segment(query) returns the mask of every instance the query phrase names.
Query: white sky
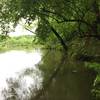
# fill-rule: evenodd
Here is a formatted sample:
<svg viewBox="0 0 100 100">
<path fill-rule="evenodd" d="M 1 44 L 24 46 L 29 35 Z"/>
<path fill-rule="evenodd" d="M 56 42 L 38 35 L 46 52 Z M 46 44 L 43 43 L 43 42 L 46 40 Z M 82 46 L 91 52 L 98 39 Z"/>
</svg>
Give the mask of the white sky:
<svg viewBox="0 0 100 100">
<path fill-rule="evenodd" d="M 22 26 L 25 24 L 25 20 L 23 18 L 20 23 L 19 23 L 15 29 L 15 32 L 11 32 L 10 31 L 9 36 L 13 37 L 25 35 L 34 35 L 32 32 L 36 32 L 35 31 L 37 27 L 36 24 L 37 24 L 37 20 L 36 20 L 31 24 L 33 24 L 32 27 L 34 27 L 30 30 L 33 31 L 31 32 L 27 30 Z"/>
<path fill-rule="evenodd" d="M 15 36 L 28 35 L 32 35 L 34 34 L 25 29 L 20 25 L 18 25 L 15 30 L 15 32 L 10 32 L 9 35 L 10 36 L 12 37 Z"/>
</svg>

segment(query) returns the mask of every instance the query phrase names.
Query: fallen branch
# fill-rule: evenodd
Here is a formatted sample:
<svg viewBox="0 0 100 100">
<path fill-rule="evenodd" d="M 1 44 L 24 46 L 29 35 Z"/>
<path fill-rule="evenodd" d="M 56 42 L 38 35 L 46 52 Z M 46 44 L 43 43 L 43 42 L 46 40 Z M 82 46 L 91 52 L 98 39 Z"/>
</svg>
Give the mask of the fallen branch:
<svg viewBox="0 0 100 100">
<path fill-rule="evenodd" d="M 95 62 L 100 63 L 100 56 L 94 56 L 82 55 L 78 55 L 80 56 L 76 57 L 77 60 L 90 62 Z"/>
</svg>

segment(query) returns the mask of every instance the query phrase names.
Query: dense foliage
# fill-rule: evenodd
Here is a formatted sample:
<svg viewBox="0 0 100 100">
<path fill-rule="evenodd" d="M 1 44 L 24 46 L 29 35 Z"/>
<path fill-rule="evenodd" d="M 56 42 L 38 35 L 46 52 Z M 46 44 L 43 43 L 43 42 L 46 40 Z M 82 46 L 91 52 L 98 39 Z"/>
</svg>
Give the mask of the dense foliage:
<svg viewBox="0 0 100 100">
<path fill-rule="evenodd" d="M 83 56 L 83 58 L 81 57 L 83 60 L 91 60 L 94 55 L 100 55 L 100 30 L 100 0 L 0 0 L 0 31 L 1 29 L 2 33 L 7 35 L 10 31 L 12 31 L 19 22 L 23 19 L 25 19 L 27 25 L 28 23 L 29 27 L 34 20 L 38 20 L 38 27 L 35 33 L 36 34 L 36 38 L 45 43 L 50 42 L 51 46 L 52 46 L 56 44 L 61 44 L 65 50 L 69 50 L 67 49 L 70 48 L 70 54 L 76 53 L 80 54 L 80 51 L 84 52 L 84 50 L 79 48 L 85 45 L 84 49 L 88 49 L 84 53 L 92 55 L 91 57 L 87 57 Z M 76 43 L 76 45 L 74 45 L 72 44 Z M 99 77 L 99 78 L 96 79 L 100 79 L 100 75 Z M 98 90 L 99 92 L 100 95 L 100 90 Z M 99 76 L 100 74 L 100 72 L 99 71 Z M 93 47 L 94 45 L 95 47 L 95 48 Z M 70 47 L 71 44 L 72 46 Z"/>
<path fill-rule="evenodd" d="M 64 42 L 71 40 L 74 36 L 87 37 L 95 37 L 99 39 L 100 39 L 100 32 L 99 34 L 100 28 L 100 4 L 99 0 L 52 0 L 54 1 L 50 0 L 3 0 L 1 1 L 0 2 L 0 24 L 2 32 L 6 34 L 13 29 L 9 26 L 13 25 L 15 27 L 18 22 L 23 18 L 26 19 L 26 23 L 27 23 L 30 25 L 34 20 L 38 19 L 38 26 L 36 34 L 39 38 L 45 41 L 49 40 L 48 39 L 48 37 L 55 37 L 50 34 L 53 33 L 58 39 L 64 48 L 67 49 L 67 45 L 69 45 Z"/>
</svg>

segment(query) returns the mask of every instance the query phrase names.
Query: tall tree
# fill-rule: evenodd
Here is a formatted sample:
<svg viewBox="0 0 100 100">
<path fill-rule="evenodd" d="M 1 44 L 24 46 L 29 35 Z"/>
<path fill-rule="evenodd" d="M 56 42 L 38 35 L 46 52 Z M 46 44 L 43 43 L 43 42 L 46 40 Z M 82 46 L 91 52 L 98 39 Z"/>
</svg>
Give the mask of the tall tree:
<svg viewBox="0 0 100 100">
<path fill-rule="evenodd" d="M 39 37 L 45 40 L 47 38 L 48 38 L 51 33 L 54 33 L 64 48 L 65 49 L 67 49 L 67 45 L 64 40 L 62 36 L 67 37 L 68 33 L 71 34 L 74 32 L 72 31 L 76 31 L 76 33 L 85 37 L 94 37 L 98 38 L 99 34 L 100 35 L 99 31 L 100 25 L 100 4 L 99 0 L 3 0 L 1 1 L 0 2 L 0 25 L 2 29 L 2 31 L 7 33 L 11 28 L 10 25 L 16 26 L 18 23 L 22 18 L 26 19 L 26 23 L 30 23 L 29 24 L 37 18 L 38 20 L 38 26 L 36 34 Z M 70 28 L 71 27 L 73 28 Z"/>
</svg>

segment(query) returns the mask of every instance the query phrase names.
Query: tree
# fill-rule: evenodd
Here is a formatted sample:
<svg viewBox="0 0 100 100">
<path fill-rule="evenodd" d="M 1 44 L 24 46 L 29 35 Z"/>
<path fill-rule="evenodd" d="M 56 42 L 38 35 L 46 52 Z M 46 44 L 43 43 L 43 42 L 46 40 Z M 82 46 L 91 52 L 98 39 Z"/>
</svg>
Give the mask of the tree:
<svg viewBox="0 0 100 100">
<path fill-rule="evenodd" d="M 99 34 L 100 26 L 100 4 L 99 0 L 2 0 L 0 3 L 1 7 L 0 8 L 0 25 L 4 33 L 5 29 L 7 33 L 9 29 L 12 29 L 9 27 L 11 23 L 14 27 L 22 18 L 26 19 L 26 23 L 31 24 L 31 22 L 35 20 L 37 17 L 38 21 L 38 26 L 36 34 L 38 37 L 43 39 L 44 40 L 49 37 L 51 33 L 54 33 L 55 35 L 58 39 L 66 51 L 68 47 L 69 46 L 65 43 L 64 39 L 69 33 L 70 35 L 74 32 L 78 33 L 76 34 L 82 37 L 94 37 L 100 39 L 100 32 Z M 73 38 L 72 35 L 71 38 Z M 73 28 L 70 28 L 71 27 Z"/>
</svg>

